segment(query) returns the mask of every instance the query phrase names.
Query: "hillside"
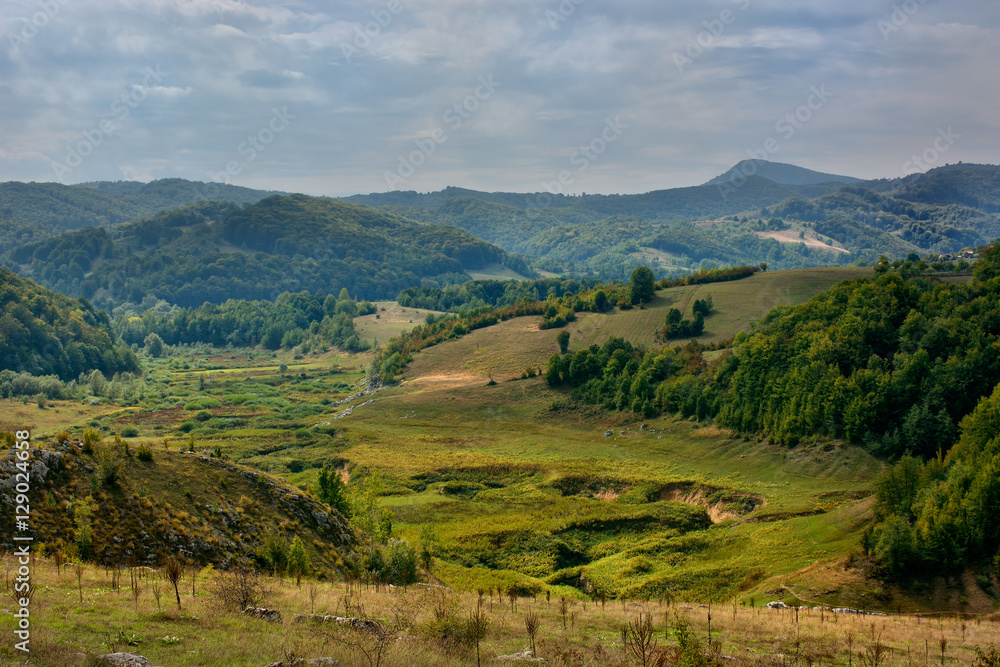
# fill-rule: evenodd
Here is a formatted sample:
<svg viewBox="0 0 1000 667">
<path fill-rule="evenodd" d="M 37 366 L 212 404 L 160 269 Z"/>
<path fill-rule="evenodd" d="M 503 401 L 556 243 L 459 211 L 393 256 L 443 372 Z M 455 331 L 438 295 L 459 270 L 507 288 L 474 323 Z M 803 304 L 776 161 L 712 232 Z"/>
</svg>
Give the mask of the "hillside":
<svg viewBox="0 0 1000 667">
<path fill-rule="evenodd" d="M 33 492 L 48 500 L 34 504 L 33 524 L 37 527 L 36 540 L 45 543 L 49 551 L 69 554 L 81 549 L 73 510 L 87 498 L 96 504 L 90 520 L 91 537 L 84 556 L 106 566 L 159 565 L 171 552 L 198 566 L 255 560 L 268 535 L 302 538 L 318 571 L 340 567 L 353 556 L 355 539 L 344 517 L 312 497 L 265 474 L 248 470 L 202 453 L 188 453 L 175 444 L 173 451 L 157 446 L 149 461 L 139 460 L 131 443 L 118 444 L 111 440 L 98 444 L 90 454 L 79 439 L 36 445 L 35 457 L 43 464 L 34 467 Z M 91 479 L 103 480 L 114 449 L 121 467 L 114 483 L 91 484 Z M 8 455 L 0 465 L 0 477 L 8 479 L 13 469 L 13 459 Z M 14 535 L 12 514 L 0 519 L 5 535 Z M 5 537 L 2 547 L 13 550 L 15 544 Z M 68 406 L 57 402 L 51 409 Z M 126 446 L 133 450 L 127 455 L 123 453 Z"/>
<path fill-rule="evenodd" d="M 108 228 L 92 227 L 21 246 L 7 253 L 7 262 L 19 272 L 69 295 L 83 296 L 109 308 L 128 301 L 138 304 L 149 296 L 182 306 L 200 306 L 203 302 L 220 303 L 228 299 L 273 299 L 283 292 L 337 292 L 346 287 L 353 296 L 369 299 L 394 298 L 401 289 L 426 281 L 442 285 L 469 280 L 468 270 L 484 269 L 499 264 L 525 269 L 502 250 L 453 227 L 423 225 L 330 199 L 294 195 L 274 196 L 247 206 L 207 202 L 161 213 L 141 221 Z"/>
<path fill-rule="evenodd" d="M 65 380 L 76 379 L 80 374 L 98 370 L 109 376 L 119 372 L 136 372 L 139 368 L 135 355 L 126 346 L 116 346 L 108 317 L 85 301 L 72 299 L 39 286 L 4 269 L 0 269 L 0 366 L 6 371 L 24 371 L 34 375 L 55 375 Z"/>
<path fill-rule="evenodd" d="M 12 221 L 46 235 L 92 226 L 105 226 L 139 219 L 158 212 L 177 208 L 202 201 L 224 201 L 239 204 L 250 204 L 274 193 L 221 184 L 196 182 L 179 179 L 163 179 L 147 183 L 135 182 L 98 182 L 75 185 L 64 185 L 57 183 L 26 183 L 13 181 L 0 184 L 0 211 Z M 9 248 L 8 241 L 0 234 L 0 252 Z"/>
<path fill-rule="evenodd" d="M 386 557 L 402 544 L 387 539 L 390 534 L 415 548 L 430 543 L 433 580 L 462 591 L 500 587 L 525 595 L 635 599 L 758 600 L 774 597 L 838 606 L 923 610 L 938 604 L 958 608 L 957 594 L 979 601 L 985 594 L 974 581 L 943 587 L 932 601 L 901 586 L 868 579 L 865 569 L 843 567 L 857 557 L 863 533 L 873 522 L 874 481 L 883 464 L 868 449 L 831 438 L 790 448 L 689 419 L 685 408 L 641 415 L 593 400 L 598 387 L 584 383 L 556 387 L 535 372 L 558 350 L 555 330 L 538 330 L 539 317 L 522 317 L 460 335 L 415 354 L 399 386 L 377 388 L 363 381 L 370 356 L 317 354 L 178 348 L 150 361 L 137 409 L 79 413 L 60 403 L 58 414 L 32 406 L 7 406 L 0 414 L 8 423 L 31 424 L 38 437 L 95 424 L 110 442 L 114 434 L 136 435 L 125 442 L 152 446 L 154 467 L 133 459 L 126 464 L 132 476 L 157 469 L 158 484 L 173 484 L 171 499 L 187 487 L 200 514 L 205 497 L 215 497 L 214 467 L 247 466 L 316 492 L 322 471 L 336 470 L 352 501 L 376 497 L 380 513 L 354 514 Z M 840 294 L 870 270 L 844 268 L 760 273 L 741 280 L 660 290 L 648 306 L 609 313 L 583 313 L 566 328 L 571 334 L 566 360 L 607 357 L 608 366 L 569 362 L 568 378 L 597 372 L 598 382 L 613 381 L 626 401 L 645 390 L 661 401 L 656 368 L 683 378 L 713 374 L 720 365 L 681 341 L 661 351 L 652 339 L 672 307 L 689 314 L 694 301 L 713 297 L 702 341 L 726 340 L 779 305 L 812 304 L 782 309 L 770 318 L 817 309 L 816 293 Z M 364 331 L 403 329 L 412 308 L 399 307 L 384 324 L 368 323 Z M 162 438 L 214 454 L 206 461 L 190 454 L 160 454 Z M 199 487 L 177 463 L 195 462 L 208 487 Z M 215 524 L 206 516 L 193 527 L 207 532 Z M 139 504 L 119 521 L 145 516 Z M 169 506 L 197 517 L 179 498 Z M 364 558 L 364 565 L 387 568 L 386 561 Z M 305 529 L 285 524 L 286 536 Z M 694 416 L 710 405 L 694 402 Z M 634 378 L 652 369 L 646 384 Z M 349 569 L 363 564 L 343 559 Z M 319 536 L 318 550 L 330 542 Z"/>
<path fill-rule="evenodd" d="M 614 279 L 626 278 L 634 267 L 644 263 L 666 275 L 681 275 L 704 266 L 766 263 L 777 269 L 872 262 L 881 254 L 892 256 L 945 253 L 988 242 L 1000 234 L 996 185 L 1000 180 L 1000 168 L 990 166 L 952 165 L 902 179 L 867 181 L 803 169 L 792 165 L 755 161 L 756 172 L 746 178 L 739 169 L 751 165 L 747 160 L 703 186 L 655 191 L 638 195 L 590 195 L 576 196 L 477 192 L 453 187 L 434 193 L 394 192 L 352 196 L 347 200 L 367 204 L 425 223 L 457 226 L 504 248 L 531 258 L 535 267 L 549 272 Z"/>
<path fill-rule="evenodd" d="M 954 205 L 975 208 L 991 213 L 1000 213 L 1000 169 L 993 165 L 958 164 L 933 169 L 925 173 L 907 177 L 889 185 L 892 196 L 909 201 L 945 206 Z"/>
</svg>

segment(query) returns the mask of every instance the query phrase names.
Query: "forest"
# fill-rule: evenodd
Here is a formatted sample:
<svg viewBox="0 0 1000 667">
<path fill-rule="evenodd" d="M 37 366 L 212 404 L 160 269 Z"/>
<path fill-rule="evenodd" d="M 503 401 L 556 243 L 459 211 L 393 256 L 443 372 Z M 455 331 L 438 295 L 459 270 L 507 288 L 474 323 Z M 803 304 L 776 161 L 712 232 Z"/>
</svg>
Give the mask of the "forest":
<svg viewBox="0 0 1000 667">
<path fill-rule="evenodd" d="M 162 344 L 174 345 L 203 343 L 217 346 L 250 347 L 259 345 L 269 350 L 290 349 L 312 340 L 322 346 L 334 346 L 346 351 L 356 352 L 369 349 L 369 342 L 358 339 L 353 322 L 353 317 L 375 313 L 376 307 L 370 302 L 355 302 L 344 287 L 338 295 L 305 292 L 281 294 L 273 301 L 228 300 L 221 304 L 206 303 L 196 308 L 184 308 L 163 302 L 138 314 L 126 310 L 115 317 L 115 329 L 124 343 L 149 347 L 149 336 L 156 336 Z"/>
<path fill-rule="evenodd" d="M 95 309 L 86 300 L 75 300 L 47 290 L 4 269 L 0 269 L 0 366 L 9 371 L 21 371 L 40 376 L 54 375 L 63 380 L 76 379 L 80 374 L 98 370 L 109 376 L 121 372 L 135 372 L 140 368 L 135 354 L 126 346 L 116 344 L 108 315 Z"/>
<path fill-rule="evenodd" d="M 7 252 L 8 266 L 52 289 L 91 300 L 96 305 L 110 309 L 124 303 L 140 304 L 148 297 L 185 307 L 197 307 L 206 302 L 220 304 L 229 299 L 272 300 L 284 292 L 333 292 L 344 288 L 365 299 L 390 299 L 411 285 L 441 286 L 469 281 L 468 271 L 499 264 L 526 271 L 523 261 L 456 228 L 417 224 L 335 200 L 298 195 L 285 197 L 273 196 L 244 208 L 231 203 L 205 202 L 157 214 L 149 218 L 111 228 L 91 227 L 23 245 Z"/>
</svg>

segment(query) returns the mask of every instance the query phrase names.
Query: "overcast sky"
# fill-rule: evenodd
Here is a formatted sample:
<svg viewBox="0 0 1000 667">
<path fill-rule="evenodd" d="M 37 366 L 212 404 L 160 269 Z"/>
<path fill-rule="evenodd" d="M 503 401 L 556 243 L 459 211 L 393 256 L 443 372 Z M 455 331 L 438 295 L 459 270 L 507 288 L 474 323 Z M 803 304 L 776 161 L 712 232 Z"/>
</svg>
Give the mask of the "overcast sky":
<svg viewBox="0 0 1000 667">
<path fill-rule="evenodd" d="M 318 194 L 338 195 L 399 189 L 429 191 L 452 185 L 494 191 L 540 191 L 547 185 L 569 192 L 631 193 L 703 183 L 754 152 L 776 161 L 865 178 L 890 177 L 958 161 L 1000 163 L 1000 4 L 995 0 L 934 1 L 826 0 L 416 0 L 252 2 L 225 0 L 2 0 L 0 15 L 0 180 L 80 182 L 174 177 Z"/>
</svg>

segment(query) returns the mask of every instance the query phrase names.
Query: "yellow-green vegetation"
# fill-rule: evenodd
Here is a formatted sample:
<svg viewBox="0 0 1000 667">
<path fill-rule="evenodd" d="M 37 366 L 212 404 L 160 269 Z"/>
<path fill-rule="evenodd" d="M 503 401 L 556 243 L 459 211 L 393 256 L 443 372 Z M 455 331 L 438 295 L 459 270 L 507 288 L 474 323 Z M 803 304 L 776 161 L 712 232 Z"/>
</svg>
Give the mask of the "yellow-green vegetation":
<svg viewBox="0 0 1000 667">
<path fill-rule="evenodd" d="M 564 329 L 571 334 L 569 350 L 579 350 L 594 344 L 600 345 L 614 335 L 634 343 L 654 347 L 654 335 L 663 325 L 669 308 L 678 308 L 689 318 L 694 300 L 712 297 L 715 305 L 712 315 L 706 319 L 705 332 L 698 340 L 706 344 L 727 340 L 775 307 L 800 304 L 822 291 L 842 281 L 872 274 L 870 269 L 836 267 L 759 273 L 737 281 L 688 286 L 659 290 L 653 300 L 643 308 L 605 313 L 581 312 Z M 542 369 L 548 357 L 559 349 L 552 330 L 539 330 L 540 317 L 526 317 L 509 320 L 424 350 L 414 358 L 407 378 L 471 376 L 496 378 L 518 376 L 529 368 Z"/>
<path fill-rule="evenodd" d="M 409 331 L 414 327 L 424 323 L 429 314 L 440 315 L 439 311 L 434 311 L 409 307 L 401 307 L 394 301 L 382 301 L 375 304 L 377 309 L 376 313 L 354 318 L 355 329 L 359 338 L 372 342 L 383 343 L 405 331 Z"/>
<path fill-rule="evenodd" d="M 240 464 L 279 477 L 303 491 L 316 488 L 321 470 L 335 470 L 351 489 L 366 488 L 376 471 L 384 484 L 381 503 L 395 535 L 427 555 L 430 579 L 457 589 L 513 588 L 522 593 L 581 599 L 655 599 L 665 596 L 709 601 L 770 597 L 846 606 L 925 610 L 939 606 L 962 607 L 960 600 L 943 603 L 935 591 L 884 588 L 850 567 L 862 533 L 872 520 L 872 482 L 882 465 L 861 449 L 833 440 L 789 449 L 740 437 L 716 427 L 666 417 L 647 420 L 578 403 L 528 371 L 558 350 L 555 331 L 540 331 L 535 316 L 514 318 L 416 353 L 400 385 L 375 391 L 365 383 L 366 355 L 301 357 L 183 347 L 150 362 L 141 393 L 129 410 L 84 421 L 79 414 L 54 428 L 91 426 L 110 439 L 130 427 L 139 433 L 125 442 L 151 446 L 165 486 L 184 473 L 167 462 L 201 460 L 185 453 L 159 454 L 160 442 L 211 454 L 204 466 Z M 737 282 L 661 290 L 650 305 L 609 315 L 585 313 L 570 325 L 570 350 L 605 341 L 610 334 L 651 339 L 668 309 L 695 295 L 713 297 L 715 308 L 705 327 L 730 338 L 742 323 L 761 318 L 772 305 L 798 302 L 855 271 L 843 269 L 811 272 L 765 273 Z M 992 611 L 992 601 L 975 581 L 963 583 L 966 609 Z M 372 530 L 388 527 L 372 507 Z M 599 317 L 605 327 L 582 328 Z M 213 490 L 190 488 L 194 498 Z M 727 308 L 740 313 L 722 321 Z"/>
<path fill-rule="evenodd" d="M 36 442 L 31 505 L 37 552 L 78 556 L 110 567 L 128 564 L 156 565 L 172 554 L 197 564 L 215 563 L 222 566 L 253 559 L 268 536 L 287 541 L 300 538 L 317 570 L 343 568 L 342 557 L 353 551 L 351 534 L 345 520 L 306 494 L 275 479 L 210 455 L 205 449 L 192 452 L 179 440 L 171 444 L 141 443 L 116 437 L 102 438 L 99 430 L 89 429 L 77 440 L 64 432 L 43 448 Z M 0 528 L 12 535 L 14 517 L 8 513 L 0 519 Z"/>
<path fill-rule="evenodd" d="M 304 578 L 298 587 L 293 579 L 264 577 L 254 582 L 264 593 L 253 602 L 281 614 L 280 620 L 270 621 L 224 609 L 220 592 L 232 581 L 227 574 L 207 567 L 182 570 L 178 585 L 179 609 L 173 587 L 160 568 L 108 569 L 38 558 L 31 571 L 37 588 L 31 600 L 31 664 L 46 667 L 86 664 L 97 656 L 120 650 L 139 654 L 160 665 L 199 665 L 205 667 L 256 667 L 269 663 L 328 657 L 346 666 L 411 665 L 418 667 L 455 667 L 478 663 L 494 665 L 494 657 L 520 653 L 533 646 L 535 655 L 556 666 L 585 665 L 628 667 L 646 664 L 687 665 L 871 664 L 872 655 L 879 655 L 881 665 L 942 664 L 996 664 L 975 661 L 1000 641 L 1000 626 L 995 615 L 976 618 L 930 615 L 855 616 L 824 609 L 765 609 L 766 596 L 734 605 L 731 600 L 711 605 L 667 599 L 631 602 L 531 597 L 492 588 L 466 594 L 437 586 L 376 588 Z M 0 644 L 0 661 L 9 665 L 22 658 L 9 641 Z M 0 624 L 3 634 L 13 636 L 16 618 L 3 613 Z M 322 617 L 356 618 L 368 624 L 357 627 Z M 11 556 L 3 557 L 5 570 L 13 567 Z"/>
<path fill-rule="evenodd" d="M 530 279 L 509 267 L 501 264 L 491 264 L 481 269 L 469 271 L 469 275 L 475 280 L 528 280 Z"/>
</svg>

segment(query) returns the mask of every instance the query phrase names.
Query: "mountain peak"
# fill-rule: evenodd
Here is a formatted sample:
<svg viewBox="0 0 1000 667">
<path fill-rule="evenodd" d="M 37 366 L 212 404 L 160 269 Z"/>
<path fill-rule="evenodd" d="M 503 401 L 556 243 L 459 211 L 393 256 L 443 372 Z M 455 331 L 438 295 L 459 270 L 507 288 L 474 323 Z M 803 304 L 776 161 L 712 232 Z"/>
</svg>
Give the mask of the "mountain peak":
<svg viewBox="0 0 1000 667">
<path fill-rule="evenodd" d="M 755 175 L 783 185 L 806 185 L 835 182 L 847 184 L 857 183 L 862 180 L 853 177 L 830 174 L 816 171 L 790 164 L 773 162 L 756 159 L 748 159 L 740 162 L 723 174 L 709 181 L 704 185 L 714 185 L 736 181 L 741 181 L 747 177 Z"/>
</svg>

